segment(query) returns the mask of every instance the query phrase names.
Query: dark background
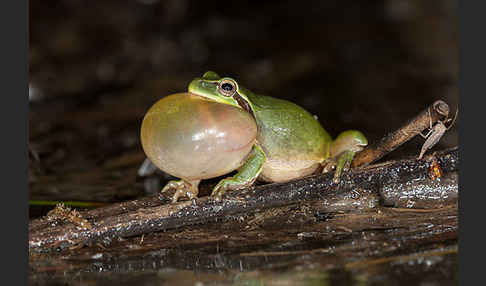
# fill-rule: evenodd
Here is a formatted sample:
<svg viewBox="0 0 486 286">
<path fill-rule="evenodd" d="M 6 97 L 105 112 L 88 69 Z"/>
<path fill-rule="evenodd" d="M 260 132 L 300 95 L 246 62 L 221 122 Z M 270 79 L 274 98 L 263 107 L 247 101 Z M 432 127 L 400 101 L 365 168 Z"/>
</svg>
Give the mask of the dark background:
<svg viewBox="0 0 486 286">
<path fill-rule="evenodd" d="M 458 25 L 455 1 L 434 0 L 344 1 L 258 1 L 240 2 L 171 0 L 107 1 L 66 0 L 62 1 L 30 1 L 29 45 L 29 182 L 31 199 L 86 200 L 111 202 L 145 195 L 143 183 L 135 174 L 144 157 L 139 138 L 139 128 L 144 114 L 155 101 L 169 94 L 185 91 L 190 80 L 211 69 L 223 76 L 232 76 L 252 91 L 291 100 L 317 115 L 324 126 L 334 136 L 345 129 L 359 129 L 373 142 L 399 127 L 435 100 L 446 100 L 454 113 L 458 100 Z M 384 159 L 418 155 L 423 139 L 417 137 Z M 458 145 L 457 122 L 434 150 Z"/>
</svg>

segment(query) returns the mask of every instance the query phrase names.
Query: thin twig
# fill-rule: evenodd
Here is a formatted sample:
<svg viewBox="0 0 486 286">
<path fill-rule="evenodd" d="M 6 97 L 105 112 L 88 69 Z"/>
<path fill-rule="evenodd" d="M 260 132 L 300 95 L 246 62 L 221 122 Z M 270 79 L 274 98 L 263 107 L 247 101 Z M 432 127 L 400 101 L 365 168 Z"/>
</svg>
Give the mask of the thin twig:
<svg viewBox="0 0 486 286">
<path fill-rule="evenodd" d="M 352 167 L 365 166 L 380 159 L 385 155 L 391 152 L 420 133 L 424 130 L 431 127 L 436 122 L 448 117 L 449 111 L 449 106 L 443 100 L 438 100 L 409 121 L 397 130 L 389 134 L 379 141 L 366 147 L 365 149 L 357 154 L 352 163 Z"/>
</svg>

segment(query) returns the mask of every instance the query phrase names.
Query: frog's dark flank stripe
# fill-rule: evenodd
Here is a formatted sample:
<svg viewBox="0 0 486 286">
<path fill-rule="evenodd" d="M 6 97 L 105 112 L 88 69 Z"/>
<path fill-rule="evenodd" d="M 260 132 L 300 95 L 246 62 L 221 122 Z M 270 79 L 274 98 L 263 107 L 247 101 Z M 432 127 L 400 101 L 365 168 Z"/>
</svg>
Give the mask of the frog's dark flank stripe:
<svg viewBox="0 0 486 286">
<path fill-rule="evenodd" d="M 254 117 L 254 116 L 253 112 L 248 102 L 237 92 L 233 95 L 233 97 L 237 102 L 240 107 L 248 112 Z"/>
</svg>

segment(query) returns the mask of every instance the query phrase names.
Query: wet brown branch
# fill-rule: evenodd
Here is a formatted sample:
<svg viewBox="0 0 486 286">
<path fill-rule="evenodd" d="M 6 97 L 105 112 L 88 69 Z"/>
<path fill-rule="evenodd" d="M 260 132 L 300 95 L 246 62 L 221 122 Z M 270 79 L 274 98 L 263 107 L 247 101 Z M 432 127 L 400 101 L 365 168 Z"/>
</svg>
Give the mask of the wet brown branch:
<svg viewBox="0 0 486 286">
<path fill-rule="evenodd" d="M 319 202 L 323 211 L 351 210 L 357 207 L 366 208 L 373 208 L 380 199 L 379 195 L 386 197 L 389 185 L 412 182 L 419 184 L 425 184 L 431 180 L 438 182 L 440 178 L 431 176 L 432 161 L 440 167 L 442 176 L 446 177 L 458 170 L 458 149 L 454 148 L 420 160 L 415 158 L 389 162 L 364 168 L 358 168 L 344 174 L 339 185 L 332 182 L 332 173 L 308 177 L 285 183 L 271 184 L 230 192 L 220 203 L 206 196 L 193 202 L 188 201 L 171 204 L 158 205 L 153 199 L 146 199 L 140 204 L 135 201 L 111 207 L 98 209 L 81 213 L 89 222 L 92 228 L 84 229 L 71 223 L 60 222 L 56 225 L 47 225 L 39 220 L 32 221 L 30 225 L 29 249 L 33 251 L 47 251 L 120 237 L 125 237 L 191 225 L 212 222 L 229 216 L 242 215 L 258 212 L 266 209 L 314 202 Z M 457 194 L 457 181 L 440 180 L 446 184 L 453 184 L 443 188 Z M 388 195 L 389 199 L 393 202 L 393 195 Z M 105 209 L 110 216 L 103 215 Z"/>
<path fill-rule="evenodd" d="M 417 115 L 396 131 L 390 133 L 379 141 L 366 147 L 363 151 L 359 152 L 353 160 L 352 167 L 364 166 L 376 161 L 397 148 L 404 143 L 408 141 L 438 121 L 448 117 L 449 113 L 449 106 L 443 100 L 437 100 L 430 106 Z"/>
</svg>

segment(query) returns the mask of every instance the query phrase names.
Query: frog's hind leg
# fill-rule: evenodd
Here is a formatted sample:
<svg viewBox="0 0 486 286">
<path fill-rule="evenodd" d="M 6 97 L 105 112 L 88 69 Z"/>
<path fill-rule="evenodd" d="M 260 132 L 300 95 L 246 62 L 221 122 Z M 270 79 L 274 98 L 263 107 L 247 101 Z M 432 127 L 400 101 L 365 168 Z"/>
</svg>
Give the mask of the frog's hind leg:
<svg viewBox="0 0 486 286">
<path fill-rule="evenodd" d="M 198 187 L 200 180 L 196 180 L 188 181 L 182 179 L 180 180 L 172 180 L 167 183 L 161 191 L 161 193 L 163 193 L 175 188 L 175 192 L 172 198 L 172 203 L 173 203 L 177 202 L 180 197 L 184 197 L 184 196 L 190 199 L 191 200 L 197 198 L 198 192 L 199 192 Z"/>
<path fill-rule="evenodd" d="M 228 190 L 234 190 L 244 188 L 253 184 L 261 172 L 265 161 L 266 157 L 263 151 L 260 146 L 256 145 L 255 144 L 245 163 L 242 167 L 240 167 L 236 175 L 232 177 L 226 178 L 220 181 L 213 189 L 211 196 L 213 196 L 216 200 L 220 200 L 223 194 Z"/>
<path fill-rule="evenodd" d="M 337 138 L 332 142 L 330 150 L 330 157 L 323 162 L 323 173 L 331 171 L 332 169 L 336 169 L 335 170 L 333 181 L 336 183 L 339 183 L 342 172 L 349 170 L 352 161 L 356 153 L 362 150 L 368 143 L 366 137 L 360 132 L 356 130 L 349 130 L 343 132 L 339 134 Z"/>
</svg>

